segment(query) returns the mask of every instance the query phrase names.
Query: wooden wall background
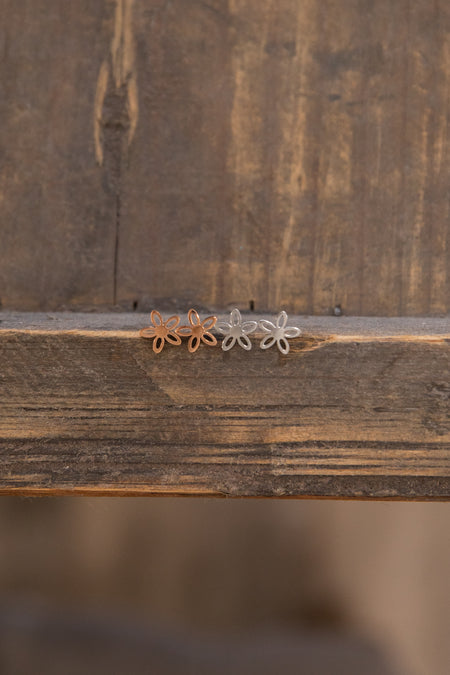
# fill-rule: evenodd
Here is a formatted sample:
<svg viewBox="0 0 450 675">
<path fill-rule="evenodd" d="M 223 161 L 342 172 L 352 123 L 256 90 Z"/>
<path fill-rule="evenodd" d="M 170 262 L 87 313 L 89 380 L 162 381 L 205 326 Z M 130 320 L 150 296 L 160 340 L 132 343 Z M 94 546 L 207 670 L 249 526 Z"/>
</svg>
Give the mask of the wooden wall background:
<svg viewBox="0 0 450 675">
<path fill-rule="evenodd" d="M 449 138 L 450 4 L 436 0 L 217 0 L 0 0 L 0 298 L 3 308 L 23 309 L 188 307 L 253 307 L 261 311 L 282 308 L 298 313 L 327 314 L 338 304 L 348 314 L 400 315 L 439 314 L 450 310 L 449 238 L 450 168 Z"/>
</svg>

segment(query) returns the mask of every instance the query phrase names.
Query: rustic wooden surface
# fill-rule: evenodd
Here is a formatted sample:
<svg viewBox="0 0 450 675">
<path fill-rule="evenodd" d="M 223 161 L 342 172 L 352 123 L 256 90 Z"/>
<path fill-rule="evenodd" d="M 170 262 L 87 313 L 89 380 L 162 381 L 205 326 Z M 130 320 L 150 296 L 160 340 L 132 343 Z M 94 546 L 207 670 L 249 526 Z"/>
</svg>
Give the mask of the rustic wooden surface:
<svg viewBox="0 0 450 675">
<path fill-rule="evenodd" d="M 110 300 L 113 285 L 114 223 L 116 209 L 111 188 L 96 164 L 93 140 L 93 109 L 96 86 L 95 68 L 104 56 L 109 34 L 103 2 L 23 1 L 0 0 L 0 120 L 1 167 L 0 172 L 0 304 L 11 307 L 44 307 L 84 304 L 100 304 Z"/>
<path fill-rule="evenodd" d="M 0 316 L 0 441 L 1 463 L 0 490 L 4 493 L 39 494 L 176 494 L 240 496 L 289 496 L 399 498 L 447 498 L 450 494 L 450 322 L 446 319 L 361 319 L 322 317 L 292 317 L 290 323 L 302 326 L 305 332 L 291 343 L 291 352 L 285 357 L 274 349 L 245 351 L 235 348 L 226 354 L 219 348 L 202 347 L 194 356 L 188 353 L 186 344 L 153 354 L 150 341 L 138 338 L 138 329 L 148 324 L 148 316 L 136 314 L 34 315 L 5 313 Z"/>
<path fill-rule="evenodd" d="M 425 0 L 372 1 L 294 0 L 97 0 L 69 3 L 64 0 L 0 0 L 1 125 L 0 220 L 0 300 L 6 308 L 120 307 L 225 306 L 231 304 L 271 311 L 281 306 L 296 312 L 327 315 L 339 304 L 347 314 L 396 315 L 442 314 L 450 309 L 449 227 L 450 137 L 449 132 L 450 4 Z"/>
</svg>

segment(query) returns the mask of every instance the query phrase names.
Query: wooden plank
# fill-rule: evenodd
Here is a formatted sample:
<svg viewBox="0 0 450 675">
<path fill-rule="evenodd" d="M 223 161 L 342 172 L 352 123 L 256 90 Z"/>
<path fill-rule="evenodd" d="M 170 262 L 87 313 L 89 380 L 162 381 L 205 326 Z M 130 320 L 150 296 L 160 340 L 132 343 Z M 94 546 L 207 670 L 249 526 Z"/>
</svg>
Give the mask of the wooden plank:
<svg viewBox="0 0 450 675">
<path fill-rule="evenodd" d="M 293 317 L 290 322 L 303 327 L 303 334 L 293 341 L 287 357 L 272 349 L 263 352 L 255 342 L 252 352 L 203 347 L 192 356 L 185 345 L 167 348 L 156 356 L 149 341 L 138 338 L 138 329 L 148 324 L 148 318 L 138 314 L 87 314 L 35 315 L 3 313 L 0 326 L 0 441 L 1 463 L 0 490 L 4 493 L 35 494 L 154 494 L 444 499 L 450 496 L 450 319 L 361 319 L 321 317 Z"/>
<path fill-rule="evenodd" d="M 1 0 L 0 53 L 3 69 L 0 97 L 2 162 L 0 190 L 0 299 L 6 309 L 44 309 L 119 306 L 123 309 L 182 306 L 226 307 L 230 303 L 265 311 L 283 306 L 291 312 L 329 315 L 338 304 L 348 314 L 393 315 L 436 315 L 450 311 L 449 225 L 450 137 L 449 133 L 450 5 L 422 0 L 379 0 L 375 3 L 325 0 L 241 0 L 197 2 L 153 0 L 95 0 L 72 3 L 61 0 Z"/>
<path fill-rule="evenodd" d="M 174 2 L 136 5 L 133 27 L 137 44 L 136 68 L 142 109 L 123 185 L 123 212 L 118 284 L 122 308 L 189 304 L 223 307 L 230 303 L 249 308 L 251 300 L 260 312 L 282 306 L 295 313 L 330 314 L 338 304 L 348 315 L 436 315 L 450 311 L 449 205 L 450 153 L 448 80 L 450 69 L 450 4 L 418 0 L 379 0 L 375 2 L 296 0 Z"/>
<path fill-rule="evenodd" d="M 1 241 L 0 250 L 0 307 L 42 309 L 53 307 L 112 305 L 114 301 L 114 264 L 116 229 L 117 161 L 108 150 L 101 167 L 96 161 L 94 137 L 97 81 L 102 63 L 109 53 L 114 13 L 107 2 L 67 2 L 63 0 L 0 0 L 0 59 L 2 71 L 0 86 L 0 143 L 1 147 L 0 200 Z M 111 124 L 108 99 L 99 114 L 111 147 L 121 128 Z"/>
</svg>

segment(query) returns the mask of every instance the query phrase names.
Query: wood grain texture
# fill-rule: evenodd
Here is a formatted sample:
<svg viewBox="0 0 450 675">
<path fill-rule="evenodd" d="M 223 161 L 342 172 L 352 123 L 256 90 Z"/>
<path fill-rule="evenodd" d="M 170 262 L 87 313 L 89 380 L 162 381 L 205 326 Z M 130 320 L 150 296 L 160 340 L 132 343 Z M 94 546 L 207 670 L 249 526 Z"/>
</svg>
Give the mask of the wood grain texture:
<svg viewBox="0 0 450 675">
<path fill-rule="evenodd" d="M 153 353 L 150 341 L 139 339 L 137 330 L 148 323 L 143 315 L 38 315 L 2 314 L 0 337 L 0 489 L 3 493 L 40 494 L 183 494 L 190 495 L 406 498 L 442 499 L 450 496 L 450 327 L 448 319 L 409 320 L 407 328 L 397 319 L 292 318 L 305 332 L 293 342 L 287 357 L 272 349 L 265 351 L 256 348 L 248 353 L 236 348 L 226 354 L 219 348 L 202 348 L 192 356 L 185 347 L 165 347 L 160 356 Z"/>
<path fill-rule="evenodd" d="M 102 58 L 108 54 L 112 17 L 105 13 L 104 3 L 83 1 L 74 3 L 61 0 L 0 0 L 0 63 L 2 74 L 0 80 L 0 302 L 3 306 L 37 308 L 112 304 L 116 206 L 114 188 L 108 180 L 106 168 L 97 166 L 93 141 L 94 107 L 97 74 Z"/>
<path fill-rule="evenodd" d="M 440 1 L 334 0 L 207 0 L 97 0 L 69 3 L 64 0 L 0 0 L 1 125 L 0 220 L 0 300 L 7 309 L 42 309 L 119 306 L 123 309 L 182 306 L 224 307 L 235 305 L 273 311 L 282 306 L 296 313 L 329 314 L 337 304 L 347 314 L 394 315 L 437 315 L 450 311 L 449 142 L 450 4 Z"/>
<path fill-rule="evenodd" d="M 141 50 L 137 56 L 142 99 L 148 101 L 149 114 L 141 118 L 129 168 L 124 179 L 124 215 L 119 268 L 119 296 L 129 308 L 136 299 L 141 307 L 193 301 L 208 306 L 240 305 L 248 308 L 252 299 L 259 311 L 283 306 L 296 313 L 327 314 L 338 304 L 349 314 L 394 315 L 438 314 L 449 310 L 450 294 L 449 204 L 448 77 L 450 62 L 450 6 L 421 0 L 354 2 L 279 0 L 186 3 L 179 1 L 155 4 L 153 13 L 137 8 L 136 29 Z"/>
</svg>

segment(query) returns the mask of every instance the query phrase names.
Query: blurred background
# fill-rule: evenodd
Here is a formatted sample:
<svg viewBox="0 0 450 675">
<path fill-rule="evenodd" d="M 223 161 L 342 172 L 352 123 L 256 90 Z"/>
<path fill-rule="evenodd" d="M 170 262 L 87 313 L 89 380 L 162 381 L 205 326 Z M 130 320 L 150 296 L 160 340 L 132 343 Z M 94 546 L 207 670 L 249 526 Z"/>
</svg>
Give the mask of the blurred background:
<svg viewBox="0 0 450 675">
<path fill-rule="evenodd" d="M 0 502 L 0 673 L 136 673 L 254 673 L 357 674 L 447 675 L 450 661 L 449 511 L 445 504 L 429 503 L 234 500 L 174 498 L 1 498 Z"/>
</svg>

